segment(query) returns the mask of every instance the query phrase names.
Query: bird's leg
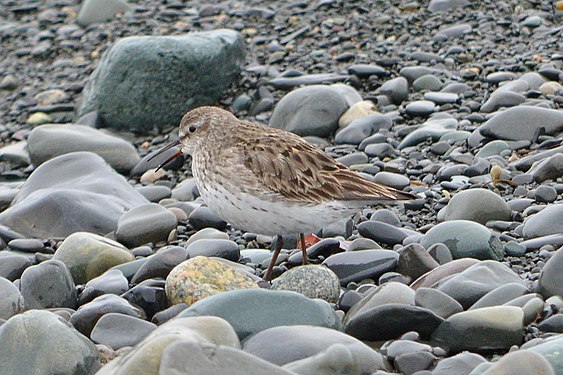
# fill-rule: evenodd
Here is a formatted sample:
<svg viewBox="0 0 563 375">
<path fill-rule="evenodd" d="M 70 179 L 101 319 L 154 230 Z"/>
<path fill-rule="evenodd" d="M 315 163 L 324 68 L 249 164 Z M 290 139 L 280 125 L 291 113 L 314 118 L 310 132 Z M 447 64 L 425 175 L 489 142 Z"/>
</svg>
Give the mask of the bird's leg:
<svg viewBox="0 0 563 375">
<path fill-rule="evenodd" d="M 302 261 L 302 265 L 306 265 L 308 263 L 308 259 L 306 247 L 304 232 L 299 234 L 300 241 L 300 245 L 301 247 L 303 260 Z"/>
<path fill-rule="evenodd" d="M 282 236 L 278 235 L 276 235 L 275 239 L 272 245 L 272 246 L 274 253 L 272 257 L 268 268 L 264 277 L 265 282 L 266 281 L 270 281 L 273 268 L 276 262 L 280 252 L 283 246 L 283 240 Z"/>
</svg>

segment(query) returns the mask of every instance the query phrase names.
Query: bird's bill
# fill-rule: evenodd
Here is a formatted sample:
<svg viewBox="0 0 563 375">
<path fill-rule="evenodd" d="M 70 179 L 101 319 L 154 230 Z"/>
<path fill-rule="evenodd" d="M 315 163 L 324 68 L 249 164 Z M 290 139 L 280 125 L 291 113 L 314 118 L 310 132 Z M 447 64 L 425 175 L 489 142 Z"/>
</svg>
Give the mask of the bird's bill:
<svg viewBox="0 0 563 375">
<path fill-rule="evenodd" d="M 170 143 L 161 149 L 147 160 L 149 162 L 155 158 L 159 155 L 181 144 L 180 140 L 176 140 L 176 141 Z M 169 157 L 163 162 L 159 164 L 155 171 L 159 170 L 166 165 L 176 158 L 182 155 L 183 153 L 182 149 L 180 149 L 180 150 Z"/>
</svg>

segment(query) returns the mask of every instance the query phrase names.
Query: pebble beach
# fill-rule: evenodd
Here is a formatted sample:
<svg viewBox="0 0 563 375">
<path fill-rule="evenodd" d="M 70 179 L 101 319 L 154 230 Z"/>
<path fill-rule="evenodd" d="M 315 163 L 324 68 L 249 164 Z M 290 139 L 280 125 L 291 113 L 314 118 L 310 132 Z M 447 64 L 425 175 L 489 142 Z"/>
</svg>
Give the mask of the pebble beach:
<svg viewBox="0 0 563 375">
<path fill-rule="evenodd" d="M 278 374 L 561 375 L 563 368 L 563 1 L 367 0 L 262 1 L 98 0 L 0 0 L 0 375 Z M 263 280 L 272 255 L 272 237 L 237 229 L 208 208 L 199 194 L 187 154 L 158 169 L 162 161 L 180 150 L 177 146 L 152 159 L 163 146 L 178 139 L 178 126 L 184 112 L 202 105 L 220 106 L 239 118 L 294 132 L 367 179 L 415 195 L 417 199 L 391 205 L 372 205 L 306 236 L 309 264 L 305 266 L 296 235 L 286 237 L 270 283 Z"/>
</svg>

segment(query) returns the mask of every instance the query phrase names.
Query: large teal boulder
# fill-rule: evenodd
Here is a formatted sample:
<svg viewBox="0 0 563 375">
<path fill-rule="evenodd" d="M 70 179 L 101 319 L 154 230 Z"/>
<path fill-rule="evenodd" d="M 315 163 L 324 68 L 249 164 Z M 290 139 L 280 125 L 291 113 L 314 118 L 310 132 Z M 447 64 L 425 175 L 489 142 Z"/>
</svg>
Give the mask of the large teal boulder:
<svg viewBox="0 0 563 375">
<path fill-rule="evenodd" d="M 183 114 L 194 107 L 216 103 L 222 94 L 238 76 L 244 59 L 244 44 L 242 36 L 236 30 L 220 29 L 215 31 L 193 33 L 177 36 L 137 36 L 124 38 L 116 42 L 102 58 L 85 87 L 77 115 L 80 116 L 92 111 L 99 111 L 107 127 L 143 132 L 178 124 Z"/>
</svg>

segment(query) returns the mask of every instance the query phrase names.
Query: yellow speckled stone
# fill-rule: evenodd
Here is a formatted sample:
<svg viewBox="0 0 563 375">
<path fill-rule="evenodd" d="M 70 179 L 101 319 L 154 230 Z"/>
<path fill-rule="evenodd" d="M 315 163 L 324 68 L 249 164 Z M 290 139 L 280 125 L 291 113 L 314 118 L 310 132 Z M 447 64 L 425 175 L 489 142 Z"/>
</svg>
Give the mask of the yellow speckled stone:
<svg viewBox="0 0 563 375">
<path fill-rule="evenodd" d="M 37 112 L 33 114 L 27 119 L 27 123 L 33 126 L 40 125 L 48 123 L 50 123 L 53 121 L 51 117 L 47 114 L 42 112 Z"/>
<path fill-rule="evenodd" d="M 257 283 L 246 275 L 242 274 L 212 258 L 199 256 L 194 258 L 186 260 L 174 268 L 167 277 L 165 288 L 167 297 L 172 304 L 177 304 L 183 302 L 190 305 L 206 297 L 226 291 L 239 289 L 258 288 Z"/>
<path fill-rule="evenodd" d="M 557 1 L 555 4 L 556 9 L 559 10 L 563 10 L 563 1 Z"/>
</svg>

